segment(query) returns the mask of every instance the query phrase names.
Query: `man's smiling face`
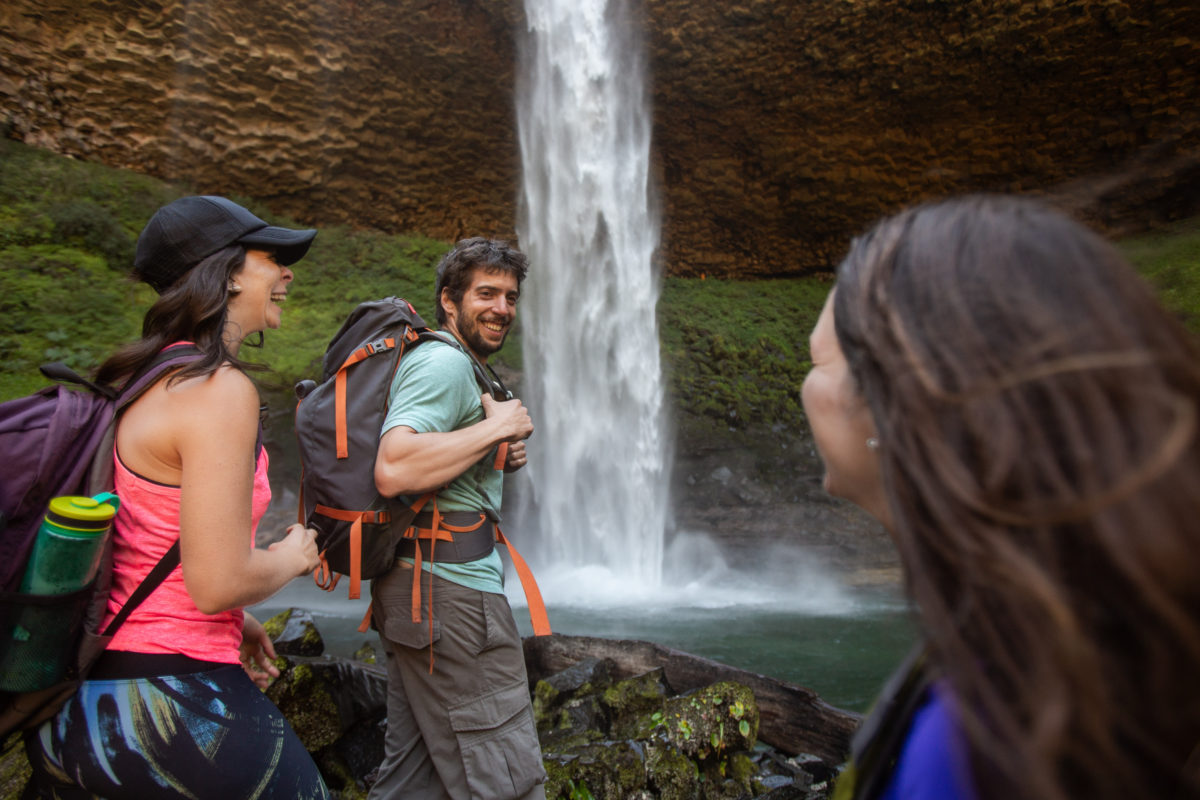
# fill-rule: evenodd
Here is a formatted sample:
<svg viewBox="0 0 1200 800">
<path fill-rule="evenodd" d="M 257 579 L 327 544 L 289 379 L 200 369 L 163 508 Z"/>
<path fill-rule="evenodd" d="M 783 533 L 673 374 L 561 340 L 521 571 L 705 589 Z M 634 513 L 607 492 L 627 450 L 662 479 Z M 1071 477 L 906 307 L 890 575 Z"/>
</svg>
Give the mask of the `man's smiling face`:
<svg viewBox="0 0 1200 800">
<path fill-rule="evenodd" d="M 448 290 L 443 290 L 442 301 L 446 316 L 446 328 L 456 335 L 480 360 L 485 361 L 491 354 L 500 350 L 515 318 L 517 302 L 520 294 L 519 285 L 515 275 L 504 272 L 491 272 L 478 267 L 473 270 L 471 282 L 463 294 L 462 302 L 457 306 L 450 302 Z"/>
</svg>

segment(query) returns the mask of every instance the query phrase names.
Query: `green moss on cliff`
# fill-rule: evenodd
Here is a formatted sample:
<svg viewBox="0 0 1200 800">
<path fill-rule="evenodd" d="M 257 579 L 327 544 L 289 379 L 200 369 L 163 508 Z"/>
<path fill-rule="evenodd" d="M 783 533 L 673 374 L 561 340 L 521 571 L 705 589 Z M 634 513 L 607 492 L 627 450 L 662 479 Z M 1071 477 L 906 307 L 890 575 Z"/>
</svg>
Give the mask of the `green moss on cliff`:
<svg viewBox="0 0 1200 800">
<path fill-rule="evenodd" d="M 788 280 L 728 281 L 693 279 L 668 279 L 664 285 L 659 308 L 660 339 L 671 392 L 679 400 L 680 410 L 737 428 L 753 423 L 792 426 L 802 418 L 799 387 L 810 365 L 808 338 L 833 282 L 828 275 Z"/>
<path fill-rule="evenodd" d="M 1119 246 L 1155 289 L 1166 306 L 1177 313 L 1192 330 L 1200 332 L 1200 217 L 1180 221 L 1158 231 L 1131 237 L 1120 242 Z"/>
</svg>

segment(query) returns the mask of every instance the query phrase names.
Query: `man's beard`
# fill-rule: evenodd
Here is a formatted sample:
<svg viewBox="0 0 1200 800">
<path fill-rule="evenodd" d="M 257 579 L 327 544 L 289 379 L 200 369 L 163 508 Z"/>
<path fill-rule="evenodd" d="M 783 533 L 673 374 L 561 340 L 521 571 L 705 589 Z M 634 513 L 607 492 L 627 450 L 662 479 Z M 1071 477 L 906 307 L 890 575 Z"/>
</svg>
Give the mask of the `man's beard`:
<svg viewBox="0 0 1200 800">
<path fill-rule="evenodd" d="M 508 331 L 506 330 L 499 344 L 494 346 L 488 341 L 483 338 L 480 332 L 480 325 L 477 318 L 469 320 L 464 318 L 463 324 L 459 326 L 458 332 L 462 340 L 473 353 L 484 360 L 501 349 L 506 340 Z"/>
</svg>

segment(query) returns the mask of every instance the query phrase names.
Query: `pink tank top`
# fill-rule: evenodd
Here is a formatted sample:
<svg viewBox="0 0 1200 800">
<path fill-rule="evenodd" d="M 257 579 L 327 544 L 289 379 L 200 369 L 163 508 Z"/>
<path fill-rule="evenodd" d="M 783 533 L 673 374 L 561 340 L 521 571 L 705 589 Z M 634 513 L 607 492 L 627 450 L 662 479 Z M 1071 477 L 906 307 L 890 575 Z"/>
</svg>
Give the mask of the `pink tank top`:
<svg viewBox="0 0 1200 800">
<path fill-rule="evenodd" d="M 145 653 L 176 653 L 200 660 L 223 663 L 239 663 L 239 648 L 242 638 L 243 614 L 240 608 L 208 616 L 197 609 L 185 587 L 181 567 L 177 566 L 126 620 L 109 645 L 109 649 Z M 114 448 L 115 492 L 122 500 L 114 522 L 114 555 L 113 584 L 103 625 L 108 624 L 140 582 L 179 537 L 180 488 L 157 483 L 144 478 L 125 467 Z M 255 531 L 272 498 L 267 476 L 268 456 L 262 448 L 256 463 L 252 501 L 252 523 L 248 547 L 253 548 Z"/>
</svg>

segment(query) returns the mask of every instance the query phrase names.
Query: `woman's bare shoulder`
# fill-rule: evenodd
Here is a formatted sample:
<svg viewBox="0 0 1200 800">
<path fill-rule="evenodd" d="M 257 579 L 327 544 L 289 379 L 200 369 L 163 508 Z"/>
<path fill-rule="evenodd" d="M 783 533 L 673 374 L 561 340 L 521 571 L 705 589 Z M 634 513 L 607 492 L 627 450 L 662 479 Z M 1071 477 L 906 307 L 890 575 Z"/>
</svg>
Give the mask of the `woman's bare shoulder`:
<svg viewBox="0 0 1200 800">
<path fill-rule="evenodd" d="M 169 404 L 173 413 L 193 415 L 197 419 L 213 418 L 231 420 L 244 414 L 257 419 L 259 400 L 257 389 L 249 377 L 242 371 L 229 365 L 223 365 L 211 374 L 204 376 L 187 377 L 176 381 L 168 381 L 165 388 Z"/>
</svg>

